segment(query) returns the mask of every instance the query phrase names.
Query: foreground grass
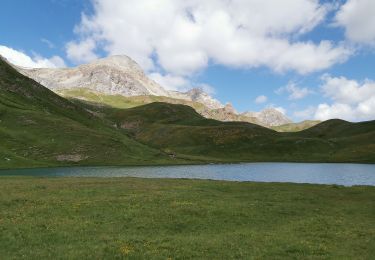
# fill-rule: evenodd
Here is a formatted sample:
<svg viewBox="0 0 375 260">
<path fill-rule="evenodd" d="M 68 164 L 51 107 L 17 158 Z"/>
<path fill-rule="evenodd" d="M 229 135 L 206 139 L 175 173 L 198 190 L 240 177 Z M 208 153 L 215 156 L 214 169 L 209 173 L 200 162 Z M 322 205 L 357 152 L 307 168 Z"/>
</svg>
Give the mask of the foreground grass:
<svg viewBox="0 0 375 260">
<path fill-rule="evenodd" d="M 2 259 L 19 258 L 35 259 L 46 258 L 135 258 L 172 259 L 193 258 L 218 259 L 241 258 L 345 258 L 368 259 L 375 255 L 375 187 L 357 187 L 347 188 L 335 186 L 304 185 L 294 184 L 237 183 L 209 181 L 121 178 L 117 179 L 67 178 L 0 177 L 0 254 Z"/>
</svg>

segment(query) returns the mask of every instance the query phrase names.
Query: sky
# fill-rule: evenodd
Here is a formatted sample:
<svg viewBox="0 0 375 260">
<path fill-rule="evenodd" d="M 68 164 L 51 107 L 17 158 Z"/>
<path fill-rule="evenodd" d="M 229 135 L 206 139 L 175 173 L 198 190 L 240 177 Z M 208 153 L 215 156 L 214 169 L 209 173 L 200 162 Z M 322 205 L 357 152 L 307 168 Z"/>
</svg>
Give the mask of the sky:
<svg viewBox="0 0 375 260">
<path fill-rule="evenodd" d="M 229 102 L 240 112 L 261 110 L 268 107 L 274 107 L 296 121 L 311 119 L 323 120 L 339 118 L 351 121 L 375 120 L 375 0 L 335 0 L 331 1 L 307 0 L 88 0 L 2 0 L 0 4 L 0 54 L 16 65 L 28 67 L 72 67 L 111 55 L 126 55 L 134 59 L 150 77 L 166 88 L 182 91 L 195 87 L 201 87 L 223 103 Z"/>
</svg>

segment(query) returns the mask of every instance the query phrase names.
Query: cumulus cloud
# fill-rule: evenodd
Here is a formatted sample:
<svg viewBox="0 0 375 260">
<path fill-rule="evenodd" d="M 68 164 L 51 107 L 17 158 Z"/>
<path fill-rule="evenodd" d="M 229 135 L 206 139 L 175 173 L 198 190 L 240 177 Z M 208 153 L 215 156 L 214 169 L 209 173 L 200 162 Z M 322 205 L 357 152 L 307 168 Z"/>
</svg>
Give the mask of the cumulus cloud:
<svg viewBox="0 0 375 260">
<path fill-rule="evenodd" d="M 169 75 L 171 74 L 164 75 L 154 72 L 156 73 L 152 73 L 148 74 L 148 76 L 160 85 L 169 90 L 183 91 L 184 90 L 190 87 L 190 82 L 186 79 L 184 77 Z"/>
<path fill-rule="evenodd" d="M 321 79 L 325 82 L 322 86 L 322 90 L 325 96 L 330 98 L 336 102 L 345 104 L 354 105 L 364 101 L 373 96 L 375 96 L 375 83 L 370 80 L 364 80 L 363 82 L 359 82 L 355 80 L 351 80 L 344 77 L 332 77 L 328 75 L 324 75 Z"/>
<path fill-rule="evenodd" d="M 90 15 L 84 14 L 79 25 L 74 29 L 80 39 L 67 44 L 67 55 L 74 62 L 85 62 L 96 58 L 95 50 L 106 51 L 109 55 L 120 54 L 127 54 L 136 60 L 142 67 L 150 72 L 160 68 L 170 75 L 187 77 L 205 68 L 211 62 L 233 67 L 250 68 L 264 66 L 278 72 L 293 70 L 303 74 L 328 68 L 337 63 L 345 61 L 352 52 L 347 47 L 327 41 L 323 41 L 316 43 L 298 40 L 299 36 L 310 31 L 322 22 L 332 7 L 328 4 L 323 4 L 318 0 L 271 0 L 267 1 L 259 0 L 212 0 L 208 1 L 190 0 L 94 0 L 94 13 Z"/>
<path fill-rule="evenodd" d="M 256 105 L 257 104 L 261 104 L 267 102 L 268 99 L 267 96 L 261 95 L 262 96 L 258 96 L 255 100 Z"/>
<path fill-rule="evenodd" d="M 289 95 L 289 100 L 296 100 L 304 98 L 309 95 L 315 92 L 313 92 L 313 91 L 308 88 L 304 87 L 298 87 L 296 83 L 294 82 L 289 82 L 287 85 L 287 86 L 279 88 L 276 92 L 278 94 L 288 93 Z"/>
<path fill-rule="evenodd" d="M 335 103 L 331 105 L 325 104 L 320 104 L 317 109 L 315 113 L 315 119 L 322 120 L 334 119 L 336 118 L 345 119 L 350 121 L 356 119 L 355 112 L 352 107 L 346 104 L 336 103 Z"/>
<path fill-rule="evenodd" d="M 303 110 L 299 111 L 295 111 L 293 114 L 293 116 L 299 119 L 309 119 L 313 118 L 315 111 L 316 113 L 316 108 L 312 106 L 309 106 L 309 107 Z"/>
<path fill-rule="evenodd" d="M 349 0 L 343 5 L 342 5 L 336 15 L 336 25 L 344 27 L 346 37 L 350 40 L 357 43 L 367 44 L 375 46 L 375 0 Z"/>
<path fill-rule="evenodd" d="M 215 89 L 211 86 L 209 84 L 197 83 L 193 83 L 189 80 L 184 77 L 180 76 L 177 76 L 169 74 L 164 75 L 160 73 L 155 72 L 148 74 L 149 75 L 147 76 L 156 82 L 160 85 L 169 90 L 184 92 L 189 90 L 193 88 L 197 88 L 201 89 L 207 93 L 210 94 L 215 94 Z"/>
<path fill-rule="evenodd" d="M 350 80 L 344 77 L 338 77 L 324 76 L 323 79 L 324 83 L 322 87 L 322 90 L 325 96 L 332 100 L 331 104 L 324 103 L 319 105 L 316 110 L 314 117 L 320 120 L 325 120 L 335 118 L 339 118 L 351 121 L 374 120 L 375 118 L 375 81 L 367 80 L 360 82 L 354 80 Z"/>
<path fill-rule="evenodd" d="M 39 55 L 34 55 L 34 57 L 31 57 L 21 51 L 10 48 L 9 47 L 0 45 L 0 54 L 13 64 L 18 66 L 30 68 L 53 68 L 66 67 L 66 65 L 64 61 L 61 57 L 57 56 L 54 56 L 50 58 L 45 58 Z"/>
<path fill-rule="evenodd" d="M 83 41 L 78 42 L 72 41 L 66 44 L 66 53 L 68 58 L 74 62 L 89 62 L 98 58 L 94 51 L 96 47 L 96 43 L 92 38 L 91 40 L 90 38 Z"/>
</svg>

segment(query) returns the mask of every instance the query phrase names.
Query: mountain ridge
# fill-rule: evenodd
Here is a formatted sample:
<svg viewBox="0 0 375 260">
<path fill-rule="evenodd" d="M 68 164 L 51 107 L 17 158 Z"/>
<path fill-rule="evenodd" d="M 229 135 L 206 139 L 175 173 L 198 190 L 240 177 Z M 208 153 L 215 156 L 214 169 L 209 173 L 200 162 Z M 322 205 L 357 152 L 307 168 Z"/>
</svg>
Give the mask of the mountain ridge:
<svg viewBox="0 0 375 260">
<path fill-rule="evenodd" d="M 72 68 L 55 69 L 45 68 L 31 69 L 18 67 L 18 70 L 23 74 L 35 80 L 46 87 L 56 92 L 72 89 L 82 88 L 108 95 L 121 95 L 126 97 L 147 96 L 160 96 L 199 103 L 203 104 L 206 108 L 199 111 L 205 117 L 223 121 L 242 121 L 256 123 L 268 127 L 291 123 L 291 120 L 278 111 L 274 110 L 266 109 L 260 112 L 250 112 L 239 114 L 234 109 L 223 105 L 218 101 L 200 88 L 194 88 L 186 92 L 182 92 L 167 90 L 163 87 L 148 77 L 137 63 L 129 57 L 125 55 L 117 55 L 104 58 Z"/>
<path fill-rule="evenodd" d="M 339 120 L 331 120 L 297 133 L 281 133 L 255 124 L 243 122 L 224 122 L 205 118 L 190 106 L 155 101 L 146 105 L 141 105 L 131 108 L 116 108 L 75 99 L 68 100 L 58 95 L 31 79 L 27 78 L 1 59 L 0 68 L 0 168 L 45 167 L 51 166 L 98 165 L 191 164 L 201 163 L 266 162 L 375 162 L 375 121 L 356 123 L 352 123 Z"/>
<path fill-rule="evenodd" d="M 140 164 L 156 162 L 160 160 L 168 162 L 169 157 L 159 151 L 140 143 L 120 132 L 107 121 L 98 117 L 82 106 L 60 96 L 31 79 L 21 74 L 4 58 L 0 58 L 0 168 L 36 167 L 74 165 L 92 165 L 105 164 L 109 165 L 124 164 Z"/>
</svg>

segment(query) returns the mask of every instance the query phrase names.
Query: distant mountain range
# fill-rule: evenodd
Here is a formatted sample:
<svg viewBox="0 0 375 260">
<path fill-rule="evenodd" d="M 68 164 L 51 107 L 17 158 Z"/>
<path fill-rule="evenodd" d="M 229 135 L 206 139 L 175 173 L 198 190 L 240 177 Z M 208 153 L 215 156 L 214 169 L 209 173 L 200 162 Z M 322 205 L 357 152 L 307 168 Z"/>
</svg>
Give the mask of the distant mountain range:
<svg viewBox="0 0 375 260">
<path fill-rule="evenodd" d="M 288 162 L 375 162 L 375 121 L 352 123 L 341 120 L 328 120 L 303 131 L 282 133 L 255 124 L 244 122 L 222 122 L 204 117 L 191 107 L 204 106 L 200 103 L 185 99 L 187 105 L 175 104 L 176 98 L 149 95 L 129 97 L 118 95 L 105 95 L 79 88 L 66 90 L 65 95 L 81 96 L 79 99 L 62 97 L 33 80 L 21 74 L 5 60 L 0 57 L 0 168 L 38 167 L 51 166 L 95 165 L 196 164 L 194 163 L 279 161 Z M 226 110 L 234 109 L 227 105 Z"/>
<path fill-rule="evenodd" d="M 16 68 L 22 73 L 57 93 L 63 94 L 72 90 L 83 89 L 97 94 L 108 95 L 120 95 L 128 98 L 132 97 L 149 96 L 163 97 L 175 100 L 172 102 L 189 105 L 186 101 L 202 104 L 204 106 L 193 106 L 198 112 L 205 117 L 222 121 L 241 121 L 255 123 L 267 127 L 273 127 L 293 123 L 285 115 L 273 108 L 268 108 L 260 112 L 247 112 L 240 114 L 229 104 L 224 105 L 199 88 L 192 89 L 186 92 L 180 92 L 167 90 L 149 78 L 147 76 L 136 62 L 130 58 L 122 55 L 123 56 L 114 56 L 97 60 L 91 63 L 79 66 L 75 68 L 51 69 L 38 69 Z M 74 94 L 69 96 L 74 98 Z M 71 94 L 75 92 L 70 91 Z"/>
</svg>

